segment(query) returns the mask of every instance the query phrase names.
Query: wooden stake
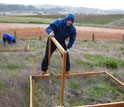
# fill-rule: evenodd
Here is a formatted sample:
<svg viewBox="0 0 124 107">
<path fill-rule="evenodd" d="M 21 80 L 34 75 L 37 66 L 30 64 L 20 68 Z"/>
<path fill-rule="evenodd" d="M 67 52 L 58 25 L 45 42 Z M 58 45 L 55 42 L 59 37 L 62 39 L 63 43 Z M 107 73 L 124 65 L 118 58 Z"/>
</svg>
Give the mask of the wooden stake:
<svg viewBox="0 0 124 107">
<path fill-rule="evenodd" d="M 15 39 L 17 39 L 17 34 L 15 29 Z"/>
<path fill-rule="evenodd" d="M 92 37 L 92 41 L 96 40 L 95 39 L 95 34 L 93 33 Z"/>
<path fill-rule="evenodd" d="M 49 49 L 48 47 L 49 51 L 48 49 L 49 54 L 48 58 L 49 62 L 49 71 L 48 71 L 50 74 L 51 62 L 51 38 L 49 36 Z"/>
<path fill-rule="evenodd" d="M 34 107 L 34 83 L 35 83 L 34 79 L 32 79 L 33 81 L 32 87 L 33 85 L 32 90 L 32 107 Z"/>
<path fill-rule="evenodd" d="M 29 43 L 26 48 L 26 51 L 29 51 L 30 48 Z"/>
<path fill-rule="evenodd" d="M 33 107 L 33 85 L 32 76 L 30 74 L 30 107 Z"/>
<path fill-rule="evenodd" d="M 123 42 L 124 40 L 124 34 L 123 36 Z"/>
<path fill-rule="evenodd" d="M 61 107 L 63 106 L 64 102 L 64 89 L 65 83 L 65 79 L 66 65 L 66 60 L 67 52 L 64 52 L 63 57 L 63 62 L 62 69 L 61 82 L 61 94 L 60 92 L 61 97 L 60 101 L 62 101 L 60 103 Z"/>
<path fill-rule="evenodd" d="M 40 34 L 39 39 L 40 41 L 42 38 L 41 28 L 39 27 Z"/>
</svg>

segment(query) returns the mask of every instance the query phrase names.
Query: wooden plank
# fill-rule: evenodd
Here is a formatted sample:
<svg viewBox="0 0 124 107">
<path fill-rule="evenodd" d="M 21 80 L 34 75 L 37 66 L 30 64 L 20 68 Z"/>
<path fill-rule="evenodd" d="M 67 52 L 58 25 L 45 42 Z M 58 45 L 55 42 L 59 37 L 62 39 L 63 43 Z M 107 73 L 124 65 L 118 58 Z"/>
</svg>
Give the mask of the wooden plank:
<svg viewBox="0 0 124 107">
<path fill-rule="evenodd" d="M 35 82 L 33 78 L 32 79 L 32 83 L 33 81 L 32 87 L 33 85 L 32 90 L 32 107 L 34 107 L 34 84 Z"/>
<path fill-rule="evenodd" d="M 0 52 L 13 51 L 25 51 L 25 49 L 0 49 Z"/>
<path fill-rule="evenodd" d="M 87 72 L 85 73 L 75 73 L 69 74 L 65 74 L 65 77 L 74 77 L 79 76 L 77 77 L 83 76 L 87 76 L 96 75 L 105 74 L 105 72 Z M 48 74 L 46 75 L 35 75 L 31 76 L 35 79 L 46 78 L 54 77 L 59 78 L 61 77 L 61 74 L 52 75 Z"/>
<path fill-rule="evenodd" d="M 0 49 L 0 52 L 4 52 L 13 51 L 13 52 L 20 51 L 29 51 L 29 43 L 26 48 L 22 49 Z"/>
<path fill-rule="evenodd" d="M 118 102 L 110 103 L 100 104 L 92 105 L 80 106 L 73 106 L 76 107 L 117 107 L 124 106 L 124 101 L 120 102 Z M 59 106 L 58 105 L 58 107 L 59 107 Z"/>
<path fill-rule="evenodd" d="M 67 52 L 64 52 L 63 57 L 63 62 L 62 69 L 61 82 L 61 91 L 60 95 L 61 95 L 60 103 L 61 107 L 63 106 L 64 102 L 64 89 L 65 83 L 65 79 L 66 65 L 66 60 Z"/>
<path fill-rule="evenodd" d="M 15 29 L 10 29 L 10 31 L 15 31 L 28 30 L 32 30 L 39 29 L 39 27 L 33 27 L 29 28 L 25 28 Z"/>
<path fill-rule="evenodd" d="M 123 83 L 113 76 L 108 72 L 106 71 L 105 73 L 112 79 L 117 83 L 124 88 L 124 83 Z"/>
<path fill-rule="evenodd" d="M 51 63 L 51 40 L 49 36 L 49 49 L 48 47 L 49 51 L 48 50 L 49 54 L 49 56 L 48 57 L 49 61 L 48 65 L 49 63 L 48 70 L 49 74 L 50 73 Z"/>
<path fill-rule="evenodd" d="M 32 76 L 30 74 L 30 107 L 33 107 L 33 85 Z"/>
<path fill-rule="evenodd" d="M 65 51 L 64 49 L 54 37 L 50 37 L 50 38 L 54 43 L 61 53 L 63 54 Z"/>
</svg>

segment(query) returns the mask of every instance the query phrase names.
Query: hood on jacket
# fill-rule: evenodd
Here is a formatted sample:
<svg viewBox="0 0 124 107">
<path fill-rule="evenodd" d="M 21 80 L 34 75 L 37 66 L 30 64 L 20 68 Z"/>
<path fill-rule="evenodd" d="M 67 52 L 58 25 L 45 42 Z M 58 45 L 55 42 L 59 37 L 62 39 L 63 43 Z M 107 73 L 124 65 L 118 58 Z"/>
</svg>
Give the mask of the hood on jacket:
<svg viewBox="0 0 124 107">
<path fill-rule="evenodd" d="M 71 20 L 73 23 L 75 19 L 74 20 L 74 15 L 72 14 L 68 14 L 65 19 L 66 23 L 68 20 Z"/>
</svg>

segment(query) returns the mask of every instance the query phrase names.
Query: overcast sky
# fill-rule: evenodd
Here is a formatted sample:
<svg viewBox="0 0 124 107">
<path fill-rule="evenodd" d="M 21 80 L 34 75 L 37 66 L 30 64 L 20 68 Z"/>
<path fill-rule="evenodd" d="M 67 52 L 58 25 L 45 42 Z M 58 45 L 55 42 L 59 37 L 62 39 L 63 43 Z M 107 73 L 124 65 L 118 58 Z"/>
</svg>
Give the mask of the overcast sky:
<svg viewBox="0 0 124 107">
<path fill-rule="evenodd" d="M 102 9 L 124 9 L 124 0 L 0 0 L 0 3 L 15 4 L 22 4 L 29 5 L 29 4 L 33 5 L 46 4 L 61 5 L 66 5 L 78 7 L 84 6 L 83 7 L 97 8 Z"/>
</svg>

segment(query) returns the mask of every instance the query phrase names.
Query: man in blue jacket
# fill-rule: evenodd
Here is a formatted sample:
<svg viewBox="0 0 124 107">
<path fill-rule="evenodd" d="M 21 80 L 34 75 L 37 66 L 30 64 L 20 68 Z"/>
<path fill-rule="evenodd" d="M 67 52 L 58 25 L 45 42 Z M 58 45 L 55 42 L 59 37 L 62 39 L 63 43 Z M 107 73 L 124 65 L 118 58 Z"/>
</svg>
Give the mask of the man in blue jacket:
<svg viewBox="0 0 124 107">
<path fill-rule="evenodd" d="M 74 43 L 76 39 L 76 30 L 74 26 L 73 25 L 74 20 L 74 16 L 73 14 L 69 14 L 65 19 L 58 19 L 51 23 L 48 27 L 47 29 L 46 27 L 46 32 L 47 32 L 49 36 L 54 36 L 56 39 L 67 52 L 66 67 L 66 74 L 69 74 L 70 68 L 70 64 L 69 55 L 70 49 Z M 42 74 L 46 74 L 48 72 L 46 72 L 48 69 L 48 61 L 49 49 L 48 51 L 49 47 L 49 40 L 48 38 L 47 43 L 45 55 L 42 62 L 41 66 Z M 51 56 L 54 51 L 55 51 L 56 47 L 52 41 L 51 44 Z M 69 41 L 67 45 L 66 45 L 65 41 L 68 37 L 69 39 Z"/>
<path fill-rule="evenodd" d="M 10 34 L 4 33 L 3 38 L 2 36 L 4 45 L 6 42 L 8 42 L 8 44 L 16 43 L 15 37 Z"/>
</svg>

